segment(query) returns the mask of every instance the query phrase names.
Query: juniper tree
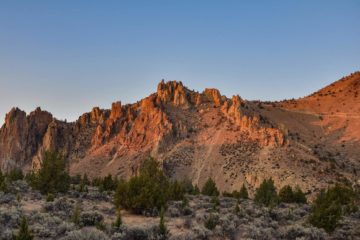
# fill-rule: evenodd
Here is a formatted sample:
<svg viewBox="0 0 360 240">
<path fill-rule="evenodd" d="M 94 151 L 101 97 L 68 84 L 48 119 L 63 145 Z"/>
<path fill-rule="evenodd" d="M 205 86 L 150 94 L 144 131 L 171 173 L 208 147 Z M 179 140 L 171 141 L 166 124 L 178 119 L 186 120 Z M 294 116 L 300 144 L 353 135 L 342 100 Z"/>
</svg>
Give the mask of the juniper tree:
<svg viewBox="0 0 360 240">
<path fill-rule="evenodd" d="M 273 181 L 270 177 L 270 179 L 264 179 L 260 186 L 256 191 L 255 196 L 255 202 L 262 204 L 269 207 L 269 206 L 273 206 L 278 203 L 278 198 L 275 186 Z"/>
<path fill-rule="evenodd" d="M 201 192 L 203 195 L 212 196 L 218 196 L 219 194 L 219 192 L 216 186 L 216 183 L 210 178 L 208 178 L 208 179 L 204 185 Z"/>
</svg>

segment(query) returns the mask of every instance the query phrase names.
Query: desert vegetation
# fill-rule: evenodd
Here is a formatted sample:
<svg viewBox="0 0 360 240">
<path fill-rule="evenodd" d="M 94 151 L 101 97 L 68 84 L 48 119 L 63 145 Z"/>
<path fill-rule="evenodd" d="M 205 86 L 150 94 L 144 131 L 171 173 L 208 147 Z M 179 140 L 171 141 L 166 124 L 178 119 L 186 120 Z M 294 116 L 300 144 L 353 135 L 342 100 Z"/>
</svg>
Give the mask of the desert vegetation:
<svg viewBox="0 0 360 240">
<path fill-rule="evenodd" d="M 158 162 L 152 158 L 148 158 L 142 164 L 137 175 L 127 180 L 119 179 L 110 175 L 90 181 L 86 175 L 69 177 L 63 165 L 56 163 L 54 169 L 44 164 L 38 172 L 34 172 L 25 176 L 17 170 L 5 174 L 0 172 L 0 239 L 212 239 L 216 238 L 239 239 L 283 239 L 325 239 L 329 238 L 342 239 L 360 237 L 360 212 L 358 208 L 359 196 L 350 186 L 336 185 L 320 192 L 313 204 L 308 204 L 306 196 L 298 186 L 284 186 L 278 190 L 272 179 L 265 179 L 256 190 L 253 198 L 244 184 L 238 191 L 220 194 L 215 182 L 209 178 L 200 191 L 187 180 L 175 181 L 168 178 L 163 172 Z M 65 187 L 51 182 L 48 177 L 49 172 L 55 176 L 65 176 Z M 62 158 L 56 153 L 46 153 L 45 159 L 52 162 Z"/>
</svg>

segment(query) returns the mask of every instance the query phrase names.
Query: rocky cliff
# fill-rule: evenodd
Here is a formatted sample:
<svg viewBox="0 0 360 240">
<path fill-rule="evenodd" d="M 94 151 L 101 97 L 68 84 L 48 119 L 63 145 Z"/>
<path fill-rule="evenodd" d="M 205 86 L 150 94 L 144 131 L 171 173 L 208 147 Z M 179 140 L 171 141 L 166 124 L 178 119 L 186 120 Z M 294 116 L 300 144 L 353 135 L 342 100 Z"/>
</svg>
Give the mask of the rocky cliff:
<svg viewBox="0 0 360 240">
<path fill-rule="evenodd" d="M 315 114 L 300 112 L 300 109 L 286 103 L 266 103 L 247 101 L 238 96 L 230 98 L 221 95 L 217 89 L 209 88 L 200 93 L 188 89 L 181 82 L 173 81 L 165 82 L 161 80 L 155 93 L 133 104 L 122 105 L 120 101 L 113 103 L 110 109 L 93 108 L 91 112 L 83 114 L 77 121 L 69 123 L 57 120 L 49 113 L 39 108 L 28 114 L 14 107 L 6 116 L 5 123 L 0 130 L 0 159 L 1 169 L 8 170 L 17 167 L 27 170 L 39 168 L 44 150 L 58 150 L 67 162 L 71 174 L 86 173 L 92 177 L 109 173 L 123 177 L 128 177 L 134 174 L 144 157 L 151 155 L 161 161 L 166 173 L 175 178 L 190 178 L 194 184 L 202 185 L 209 176 L 213 177 L 222 190 L 238 189 L 244 183 L 252 190 L 265 178 L 270 176 L 281 185 L 287 183 L 298 184 L 311 192 L 333 180 L 357 178 L 356 171 L 359 167 L 359 161 L 350 161 L 352 165 L 341 169 L 341 162 L 337 162 L 337 155 L 332 150 L 336 144 L 332 132 L 320 132 L 323 124 Z M 329 154 L 334 158 L 336 163 L 322 159 L 322 154 Z M 353 140 L 342 143 L 345 147 L 355 144 Z M 342 157 L 353 155 L 345 152 Z M 326 144 L 326 148 L 315 144 Z M 318 154 L 313 151 L 316 145 Z"/>
</svg>

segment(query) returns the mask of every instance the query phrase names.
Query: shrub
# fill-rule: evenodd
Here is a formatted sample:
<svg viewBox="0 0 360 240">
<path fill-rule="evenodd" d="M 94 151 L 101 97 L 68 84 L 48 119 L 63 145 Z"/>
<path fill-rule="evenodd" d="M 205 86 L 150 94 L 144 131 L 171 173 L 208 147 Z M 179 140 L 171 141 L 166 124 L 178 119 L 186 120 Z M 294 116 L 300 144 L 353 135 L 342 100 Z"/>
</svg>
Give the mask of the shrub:
<svg viewBox="0 0 360 240">
<path fill-rule="evenodd" d="M 70 186 L 70 177 L 66 171 L 65 162 L 62 158 L 57 152 L 53 152 L 47 151 L 44 156 L 43 162 L 42 162 L 40 170 L 36 174 L 36 175 L 32 177 L 34 182 L 31 184 L 43 194 L 60 192 L 64 193 L 67 192 Z"/>
<path fill-rule="evenodd" d="M 342 215 L 356 210 L 356 194 L 351 187 L 343 186 L 337 184 L 333 187 L 326 190 L 322 190 L 315 201 L 312 206 L 311 214 L 309 218 L 309 222 L 313 225 L 319 228 L 323 228 L 326 232 L 332 232 L 336 227 L 339 221 L 342 217 Z"/>
<path fill-rule="evenodd" d="M 192 193 L 189 194 L 195 195 L 199 195 L 200 194 L 200 190 L 198 186 L 196 185 L 195 185 L 193 190 Z"/>
<path fill-rule="evenodd" d="M 111 174 L 107 175 L 109 176 L 104 177 L 103 181 L 102 182 L 102 186 L 105 191 L 112 191 L 116 190 L 116 184 L 117 186 L 116 182 L 118 182 L 114 179 L 113 179 Z"/>
<path fill-rule="evenodd" d="M 279 200 L 280 202 L 291 203 L 294 201 L 294 194 L 292 189 L 289 185 L 285 185 L 287 186 L 282 187 L 279 192 Z"/>
<path fill-rule="evenodd" d="M 23 173 L 21 169 L 16 168 L 11 170 L 7 173 L 6 177 L 11 181 L 13 181 L 22 180 L 24 177 Z"/>
<path fill-rule="evenodd" d="M 35 237 L 32 236 L 30 229 L 29 231 L 28 223 L 26 217 L 23 216 L 21 222 L 19 231 L 17 235 L 13 235 L 13 239 L 16 240 L 31 240 Z"/>
<path fill-rule="evenodd" d="M 82 182 L 86 185 L 90 185 L 90 182 L 86 173 L 85 173 L 82 179 Z"/>
<path fill-rule="evenodd" d="M 260 187 L 256 190 L 255 197 L 255 202 L 262 204 L 269 207 L 269 206 L 273 206 L 277 204 L 278 200 L 278 198 L 275 186 L 273 181 L 270 177 L 270 179 L 266 179 L 261 183 Z"/>
<path fill-rule="evenodd" d="M 53 202 L 54 200 L 54 195 L 52 193 L 48 193 L 46 198 L 46 202 Z"/>
<path fill-rule="evenodd" d="M 234 212 L 237 216 L 240 212 L 239 204 L 237 202 L 234 209 Z"/>
<path fill-rule="evenodd" d="M 76 205 L 73 212 L 71 219 L 71 220 L 75 225 L 79 225 L 80 223 L 80 215 L 81 213 L 80 206 L 81 205 L 77 204 Z"/>
<path fill-rule="evenodd" d="M 307 203 L 307 200 L 305 194 L 300 188 L 300 187 L 297 186 L 294 192 L 293 191 L 294 197 L 294 202 L 299 203 Z"/>
<path fill-rule="evenodd" d="M 236 191 L 234 191 L 231 193 L 225 191 L 225 192 L 222 193 L 222 196 L 225 197 L 233 197 L 237 198 L 238 196 L 238 192 Z"/>
<path fill-rule="evenodd" d="M 210 178 L 209 178 L 204 185 L 201 192 L 203 195 L 212 196 L 218 196 L 219 194 L 219 192 L 214 181 Z"/>
<path fill-rule="evenodd" d="M 80 213 L 80 225 L 83 226 L 98 226 L 99 223 L 100 225 L 104 218 L 103 215 L 95 211 L 88 211 Z"/>
<path fill-rule="evenodd" d="M 78 188 L 78 191 L 81 192 L 88 192 L 88 188 L 84 181 L 82 179 Z"/>
<path fill-rule="evenodd" d="M 81 176 L 82 175 L 78 174 L 74 176 L 71 176 L 70 180 L 71 184 L 79 184 L 81 181 Z"/>
<path fill-rule="evenodd" d="M 184 184 L 175 180 L 176 181 L 170 182 L 168 191 L 169 197 L 172 200 L 177 200 L 175 201 L 182 200 L 184 197 L 184 195 L 186 191 L 185 186 Z"/>
<path fill-rule="evenodd" d="M 248 192 L 246 187 L 243 183 L 241 190 L 240 188 L 239 197 L 241 199 L 248 199 Z"/>
<path fill-rule="evenodd" d="M 208 218 L 206 220 L 204 224 L 204 225 L 207 229 L 211 230 L 215 229 L 215 228 L 218 223 L 218 217 L 214 216 L 216 215 L 210 214 Z"/>
<path fill-rule="evenodd" d="M 121 209 L 118 209 L 117 212 L 117 216 L 115 222 L 113 223 L 113 227 L 117 229 L 121 229 L 120 228 L 122 224 Z"/>
<path fill-rule="evenodd" d="M 145 211 L 150 211 L 155 208 L 159 210 L 163 207 L 168 200 L 170 200 L 169 194 L 169 182 L 163 172 L 159 168 L 159 163 L 152 158 L 147 158 L 143 163 L 140 168 L 140 173 L 136 176 L 131 178 L 128 182 L 122 181 L 119 182 L 114 197 L 114 202 L 117 207 L 122 207 L 135 213 L 141 213 Z"/>
<path fill-rule="evenodd" d="M 5 181 L 5 177 L 2 172 L 0 168 L 0 185 Z"/>
<path fill-rule="evenodd" d="M 185 179 L 180 182 L 183 187 L 185 191 L 185 193 L 193 195 L 194 195 L 198 194 L 196 193 L 196 189 L 193 185 L 191 181 L 189 179 Z"/>
<path fill-rule="evenodd" d="M 218 197 L 217 196 L 213 196 L 211 200 L 211 202 L 213 205 L 212 209 L 215 211 L 217 210 L 220 205 L 220 202 Z"/>
<path fill-rule="evenodd" d="M 61 239 L 63 240 L 107 240 L 109 239 L 105 233 L 97 229 L 86 228 L 86 229 L 75 230 L 67 234 L 68 235 Z"/>
<path fill-rule="evenodd" d="M 160 236 L 161 234 L 164 238 L 166 236 L 168 232 L 167 228 L 165 224 L 164 213 L 165 212 L 163 207 L 162 209 L 161 207 L 160 218 L 159 226 L 159 230 Z"/>
<path fill-rule="evenodd" d="M 296 187 L 295 191 L 288 185 L 287 185 L 280 189 L 279 194 L 279 200 L 280 202 L 291 203 L 305 203 L 307 202 L 305 194 L 302 191 L 298 186 Z"/>
<path fill-rule="evenodd" d="M 4 192 L 8 192 L 8 189 L 5 177 L 2 172 L 0 168 L 0 191 Z"/>
</svg>

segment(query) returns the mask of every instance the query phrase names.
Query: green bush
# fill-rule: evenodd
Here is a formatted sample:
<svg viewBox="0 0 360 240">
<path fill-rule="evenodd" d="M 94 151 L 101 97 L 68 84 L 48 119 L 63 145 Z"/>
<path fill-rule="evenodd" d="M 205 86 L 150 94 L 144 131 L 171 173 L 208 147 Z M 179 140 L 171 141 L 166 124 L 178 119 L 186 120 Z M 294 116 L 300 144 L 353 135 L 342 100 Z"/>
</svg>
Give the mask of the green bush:
<svg viewBox="0 0 360 240">
<path fill-rule="evenodd" d="M 293 193 L 294 195 L 294 202 L 299 203 L 307 203 L 307 201 L 305 193 L 301 190 L 299 186 L 298 185 Z"/>
<path fill-rule="evenodd" d="M 168 232 L 167 228 L 165 224 L 164 212 L 165 212 L 164 208 L 162 206 L 160 214 L 159 230 L 160 236 L 161 234 L 164 238 L 166 236 Z"/>
<path fill-rule="evenodd" d="M 13 240 L 32 240 L 34 238 L 29 229 L 27 220 L 23 215 L 21 222 L 18 234 L 17 235 L 13 235 Z"/>
<path fill-rule="evenodd" d="M 266 206 L 271 207 L 277 204 L 278 200 L 278 198 L 275 186 L 273 181 L 270 177 L 270 179 L 266 179 L 261 183 L 260 187 L 256 190 L 255 197 L 255 202 L 262 204 Z"/>
<path fill-rule="evenodd" d="M 222 196 L 223 195 L 225 197 L 232 197 L 238 199 L 248 199 L 248 192 L 244 184 L 243 183 L 241 190 L 240 188 L 240 192 L 235 190 L 232 192 L 231 193 L 227 192 L 223 192 Z"/>
<path fill-rule="evenodd" d="M 110 174 L 105 177 L 104 178 L 102 182 L 103 189 L 106 191 L 112 191 L 116 190 L 117 183 L 116 179 L 113 179 L 111 174 Z"/>
<path fill-rule="evenodd" d="M 186 191 L 185 186 L 182 182 L 179 182 L 175 180 L 175 181 L 170 182 L 168 191 L 168 195 L 169 199 L 178 201 L 183 199 Z"/>
<path fill-rule="evenodd" d="M 225 191 L 222 193 L 223 198 L 224 197 L 232 197 L 237 198 L 239 193 L 237 191 L 233 191 L 232 193 Z"/>
<path fill-rule="evenodd" d="M 117 212 L 117 216 L 115 222 L 114 221 L 113 226 L 115 229 L 119 229 L 120 228 L 122 224 L 121 209 L 118 209 Z"/>
<path fill-rule="evenodd" d="M 248 199 L 249 195 L 248 197 L 248 192 L 246 187 L 243 183 L 241 190 L 240 188 L 239 197 L 241 199 Z"/>
<path fill-rule="evenodd" d="M 294 194 L 292 188 L 288 185 L 286 185 L 280 189 L 279 194 L 279 200 L 280 202 L 291 203 L 294 201 Z"/>
<path fill-rule="evenodd" d="M 119 181 L 114 197 L 114 202 L 117 207 L 121 207 L 128 210 L 138 214 L 144 211 L 148 210 L 152 210 L 155 208 L 159 210 L 164 207 L 167 201 L 172 199 L 169 192 L 173 192 L 169 190 L 170 184 L 163 171 L 159 169 L 159 163 L 152 158 L 147 158 L 143 163 L 140 168 L 139 174 L 133 177 L 128 181 Z"/>
<path fill-rule="evenodd" d="M 24 177 L 23 173 L 21 169 L 16 168 L 11 170 L 6 174 L 6 178 L 10 181 L 13 181 L 22 180 Z"/>
<path fill-rule="evenodd" d="M 285 185 L 284 187 L 280 189 L 279 194 L 279 200 L 280 202 L 291 203 L 305 203 L 307 202 L 305 194 L 302 191 L 298 186 L 296 188 L 294 192 L 290 185 Z"/>
<path fill-rule="evenodd" d="M 60 155 L 56 152 L 46 151 L 41 166 L 40 170 L 36 173 L 32 173 L 33 175 L 28 177 L 32 182 L 31 184 L 34 188 L 39 190 L 42 194 L 55 193 L 59 192 L 63 193 L 67 192 L 70 186 L 70 177 L 66 170 L 65 162 Z"/>
<path fill-rule="evenodd" d="M 4 192 L 8 192 L 8 189 L 6 179 L 1 170 L 0 168 L 0 191 Z"/>
<path fill-rule="evenodd" d="M 46 198 L 46 202 L 53 202 L 54 200 L 54 195 L 52 193 L 48 193 Z"/>
<path fill-rule="evenodd" d="M 189 194 L 194 195 L 199 195 L 200 194 L 200 190 L 198 186 L 196 185 L 195 185 L 192 192 Z"/>
<path fill-rule="evenodd" d="M 326 190 L 322 190 L 315 201 L 312 206 L 311 214 L 309 218 L 309 222 L 313 225 L 317 227 L 325 229 L 327 232 L 331 232 L 335 229 L 343 215 L 357 210 L 356 201 L 357 196 L 351 187 L 339 185 L 338 184 L 333 187 Z"/>
<path fill-rule="evenodd" d="M 211 200 L 211 202 L 213 205 L 212 209 L 213 211 L 217 211 L 219 206 L 220 206 L 220 201 L 218 197 L 219 196 L 213 196 Z"/>
<path fill-rule="evenodd" d="M 73 213 L 71 217 L 71 221 L 76 225 L 80 225 L 80 216 L 81 212 L 80 205 L 77 203 L 73 211 Z"/>
<path fill-rule="evenodd" d="M 208 218 L 208 220 L 207 218 L 204 224 L 207 229 L 211 230 L 215 229 L 215 228 L 218 223 L 218 217 L 214 216 L 216 215 L 210 214 Z"/>
<path fill-rule="evenodd" d="M 210 178 L 208 178 L 208 179 L 204 185 L 201 192 L 203 195 L 212 196 L 218 196 L 219 194 L 219 192 L 214 181 Z"/>
</svg>

